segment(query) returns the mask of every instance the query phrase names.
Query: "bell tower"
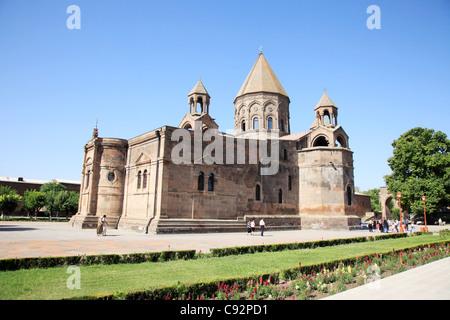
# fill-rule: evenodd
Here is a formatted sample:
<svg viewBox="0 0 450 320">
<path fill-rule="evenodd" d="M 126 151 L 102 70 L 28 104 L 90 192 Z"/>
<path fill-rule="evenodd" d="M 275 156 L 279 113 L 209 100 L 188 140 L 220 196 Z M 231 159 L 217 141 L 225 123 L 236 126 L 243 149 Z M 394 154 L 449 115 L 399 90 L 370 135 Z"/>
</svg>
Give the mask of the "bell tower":
<svg viewBox="0 0 450 320">
<path fill-rule="evenodd" d="M 315 120 L 310 128 L 311 132 L 310 147 L 338 147 L 349 148 L 349 139 L 347 135 L 340 125 L 337 124 L 338 111 L 337 107 L 324 90 L 324 92 L 320 100 L 314 109 L 315 115 Z"/>
<path fill-rule="evenodd" d="M 319 102 L 316 106 L 314 110 L 316 115 L 316 119 L 311 128 L 312 129 L 318 126 L 323 126 L 333 128 L 337 126 L 338 107 L 334 104 L 326 93 L 326 89 L 324 89 L 324 93 Z"/>
<path fill-rule="evenodd" d="M 209 114 L 210 97 L 203 84 L 200 79 L 199 80 L 195 87 L 191 91 L 188 95 L 189 105 L 190 108 L 189 113 L 192 114 L 205 114 L 203 113 Z M 198 111 L 197 109 L 198 106 Z"/>
<path fill-rule="evenodd" d="M 189 112 L 185 115 L 178 128 L 188 129 L 190 130 L 195 128 L 194 122 L 201 121 L 202 125 L 202 130 L 211 129 L 218 129 L 218 126 L 214 119 L 209 115 L 210 97 L 206 89 L 200 79 L 188 95 Z"/>
</svg>

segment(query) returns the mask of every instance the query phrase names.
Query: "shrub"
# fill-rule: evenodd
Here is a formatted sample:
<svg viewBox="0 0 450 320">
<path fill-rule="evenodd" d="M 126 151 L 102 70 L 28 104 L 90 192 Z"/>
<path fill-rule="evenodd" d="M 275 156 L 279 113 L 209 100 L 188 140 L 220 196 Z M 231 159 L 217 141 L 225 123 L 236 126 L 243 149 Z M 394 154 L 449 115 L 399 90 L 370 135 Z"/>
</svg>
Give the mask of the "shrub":
<svg viewBox="0 0 450 320">
<path fill-rule="evenodd" d="M 186 260 L 195 258 L 195 250 L 184 250 L 182 251 L 174 251 L 152 252 L 145 253 L 119 254 L 87 255 L 79 256 L 55 257 L 15 258 L 5 259 L 0 260 L 0 271 L 14 270 L 36 268 L 40 268 L 63 267 L 69 265 L 87 265 L 104 264 L 106 265 L 124 263 L 138 263 L 149 262 L 166 261 L 178 259 L 182 259 Z"/>
<path fill-rule="evenodd" d="M 222 248 L 214 248 L 210 250 L 212 255 L 216 257 L 221 257 L 230 255 L 245 254 L 259 252 L 273 252 L 286 250 L 309 249 L 321 247 L 338 245 L 354 243 L 387 239 L 392 238 L 408 237 L 407 233 L 393 233 L 389 234 L 375 236 L 347 238 L 340 239 L 322 240 L 301 242 L 282 244 L 257 245 L 255 246 L 245 246 Z"/>
</svg>

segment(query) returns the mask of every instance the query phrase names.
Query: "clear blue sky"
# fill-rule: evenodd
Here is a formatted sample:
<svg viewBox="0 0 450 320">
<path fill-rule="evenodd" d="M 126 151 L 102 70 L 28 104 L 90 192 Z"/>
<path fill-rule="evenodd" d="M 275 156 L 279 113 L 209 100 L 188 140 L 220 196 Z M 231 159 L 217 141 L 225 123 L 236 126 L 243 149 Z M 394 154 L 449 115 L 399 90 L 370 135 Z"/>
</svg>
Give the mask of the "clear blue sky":
<svg viewBox="0 0 450 320">
<path fill-rule="evenodd" d="M 325 89 L 339 109 L 338 121 L 350 137 L 350 147 L 354 153 L 355 185 L 364 190 L 384 186 L 383 176 L 391 172 L 386 161 L 392 154 L 391 143 L 410 128 L 419 126 L 449 132 L 450 88 L 450 0 L 413 0 L 407 1 L 355 0 L 309 1 L 221 0 L 146 1 L 136 0 L 57 0 L 0 0 L 0 176 L 36 179 L 59 179 L 80 180 L 84 152 L 83 147 L 91 137 L 97 118 L 100 136 L 129 139 L 164 125 L 177 126 L 188 110 L 187 95 L 197 82 L 199 75 L 212 98 L 210 112 L 223 132 L 233 128 L 234 99 L 258 55 L 261 44 L 266 58 L 290 97 L 291 133 L 307 131 L 314 120 L 314 108 Z M 81 10 L 81 29 L 68 30 L 66 22 L 70 15 L 66 11 L 69 5 L 77 5 Z M 372 4 L 379 5 L 382 29 L 369 30 L 365 23 L 371 15 L 365 11 Z"/>
</svg>

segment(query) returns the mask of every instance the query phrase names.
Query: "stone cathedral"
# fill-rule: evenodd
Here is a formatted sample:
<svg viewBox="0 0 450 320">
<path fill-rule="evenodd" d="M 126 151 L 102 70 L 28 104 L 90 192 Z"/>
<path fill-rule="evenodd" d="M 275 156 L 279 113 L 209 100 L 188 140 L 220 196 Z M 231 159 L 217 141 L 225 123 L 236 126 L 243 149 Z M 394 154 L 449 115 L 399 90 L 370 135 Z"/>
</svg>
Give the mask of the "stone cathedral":
<svg viewBox="0 0 450 320">
<path fill-rule="evenodd" d="M 311 112 L 311 127 L 305 132 L 291 134 L 289 109 L 290 99 L 264 56 L 261 52 L 234 100 L 234 134 L 222 133 L 211 113 L 209 94 L 200 79 L 187 96 L 189 109 L 177 127 L 164 126 L 131 139 L 100 138 L 96 127 L 92 139 L 85 145 L 79 205 L 79 211 L 71 220 L 73 227 L 94 228 L 101 216 L 106 215 L 111 226 L 146 233 L 231 232 L 245 230 L 247 220 L 264 218 L 269 230 L 310 229 L 338 229 L 349 230 L 359 228 L 361 217 L 370 210 L 370 197 L 355 193 L 353 169 L 353 153 L 350 149 L 348 135 L 338 123 L 338 108 L 325 92 Z M 276 173 L 262 174 L 268 163 L 253 160 L 261 154 L 262 141 L 269 141 L 272 165 L 276 165 Z M 227 162 L 207 161 L 204 154 L 214 144 L 213 156 L 226 156 Z M 180 150 L 179 131 L 184 132 L 184 149 Z M 174 155 L 183 154 L 184 161 L 174 161 Z M 209 132 L 214 132 L 214 139 L 204 139 Z"/>
</svg>

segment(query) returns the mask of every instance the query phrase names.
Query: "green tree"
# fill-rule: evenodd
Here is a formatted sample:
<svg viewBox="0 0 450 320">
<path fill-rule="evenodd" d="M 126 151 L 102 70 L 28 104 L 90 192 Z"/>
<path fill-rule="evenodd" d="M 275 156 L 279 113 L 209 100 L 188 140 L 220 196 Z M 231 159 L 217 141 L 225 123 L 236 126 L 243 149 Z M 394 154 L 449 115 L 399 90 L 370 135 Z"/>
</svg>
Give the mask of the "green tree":
<svg viewBox="0 0 450 320">
<path fill-rule="evenodd" d="M 34 213 L 36 219 L 38 211 L 44 207 L 45 206 L 46 198 L 45 193 L 35 190 L 26 190 L 23 197 L 23 202 L 24 206 L 28 213 Z"/>
<path fill-rule="evenodd" d="M 447 150 L 450 142 L 446 135 L 442 132 L 424 128 L 417 127 L 410 130 L 400 136 L 398 140 L 394 140 L 392 144 L 393 148 L 393 156 L 387 160 L 392 173 L 384 177 L 390 193 L 396 195 L 397 191 L 402 193 L 401 204 L 403 209 L 415 214 L 423 214 L 423 205 L 422 196 L 426 195 L 426 208 L 427 212 L 432 212 L 437 209 L 449 206 L 450 200 L 450 155 Z"/>
<path fill-rule="evenodd" d="M 61 196 L 57 197 L 60 192 L 66 191 L 66 187 L 55 180 L 53 181 L 46 183 L 41 186 L 40 191 L 44 193 L 46 198 L 45 205 L 46 210 L 45 212 L 49 215 L 51 220 L 52 213 L 59 212 L 61 205 Z"/>
<path fill-rule="evenodd" d="M 74 191 L 69 191 L 69 195 L 67 207 L 67 211 L 65 212 L 73 214 L 77 213 L 78 209 L 79 199 L 79 193 Z"/>
<path fill-rule="evenodd" d="M 18 207 L 22 200 L 22 197 L 19 196 L 16 190 L 8 186 L 0 186 L 0 211 L 1 211 L 3 215 L 8 215 L 11 213 Z"/>
</svg>

